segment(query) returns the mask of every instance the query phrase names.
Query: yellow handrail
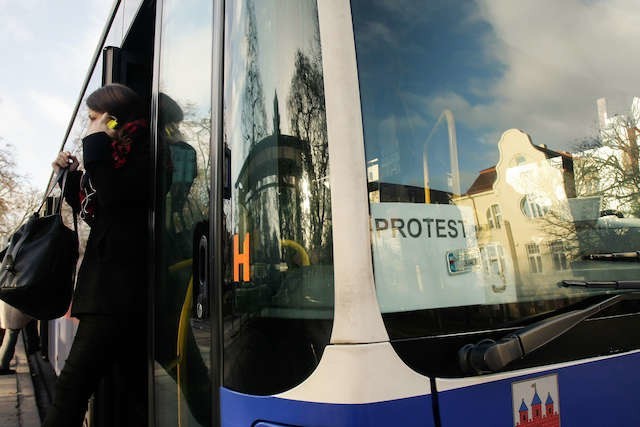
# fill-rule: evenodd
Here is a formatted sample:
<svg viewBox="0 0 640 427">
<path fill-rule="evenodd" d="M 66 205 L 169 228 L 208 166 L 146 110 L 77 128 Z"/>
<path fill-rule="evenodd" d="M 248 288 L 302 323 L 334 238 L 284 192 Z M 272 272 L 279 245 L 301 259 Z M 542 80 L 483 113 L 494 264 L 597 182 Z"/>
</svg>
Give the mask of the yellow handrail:
<svg viewBox="0 0 640 427">
<path fill-rule="evenodd" d="M 187 361 L 185 357 L 186 340 L 191 316 L 191 302 L 193 294 L 193 276 L 191 276 L 188 286 L 181 312 L 178 330 L 177 339 L 177 391 L 178 413 L 178 424 L 181 425 L 182 415 L 181 395 L 182 379 L 182 369 Z"/>
<path fill-rule="evenodd" d="M 308 254 L 304 247 L 294 241 L 286 239 L 281 239 L 281 246 L 289 247 L 293 249 L 300 254 L 301 258 L 301 262 L 303 266 L 310 266 L 310 259 Z"/>
<path fill-rule="evenodd" d="M 191 273 L 180 315 L 177 336 L 176 359 L 175 361 L 176 373 L 178 416 L 178 425 L 182 426 L 182 406 L 181 402 L 183 373 L 182 373 L 185 363 L 187 363 L 185 356 L 186 341 L 190 322 L 192 305 L 191 303 L 193 296 L 193 276 Z M 193 259 L 186 259 L 169 266 L 168 270 L 172 273 L 191 267 L 193 264 Z M 186 380 L 186 374 L 184 379 Z"/>
</svg>

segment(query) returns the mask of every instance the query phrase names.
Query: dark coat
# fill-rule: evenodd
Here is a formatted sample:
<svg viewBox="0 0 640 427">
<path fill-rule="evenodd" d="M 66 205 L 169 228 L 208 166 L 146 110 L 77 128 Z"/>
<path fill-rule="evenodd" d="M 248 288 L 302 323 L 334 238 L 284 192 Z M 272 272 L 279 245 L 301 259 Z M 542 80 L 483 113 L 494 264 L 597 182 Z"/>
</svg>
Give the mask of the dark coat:
<svg viewBox="0 0 640 427">
<path fill-rule="evenodd" d="M 78 274 L 72 305 L 72 315 L 87 314 L 126 314 L 141 313 L 146 310 L 147 272 L 148 267 L 146 262 L 150 192 L 149 187 L 150 160 L 147 133 L 134 141 L 124 163 L 115 167 L 112 140 L 103 132 L 90 135 L 83 139 L 83 161 L 86 173 L 96 192 L 94 198 L 95 216 L 89 223 L 91 228 L 84 255 Z M 65 198 L 77 213 L 81 210 L 79 194 L 82 173 L 77 171 L 70 174 Z"/>
</svg>

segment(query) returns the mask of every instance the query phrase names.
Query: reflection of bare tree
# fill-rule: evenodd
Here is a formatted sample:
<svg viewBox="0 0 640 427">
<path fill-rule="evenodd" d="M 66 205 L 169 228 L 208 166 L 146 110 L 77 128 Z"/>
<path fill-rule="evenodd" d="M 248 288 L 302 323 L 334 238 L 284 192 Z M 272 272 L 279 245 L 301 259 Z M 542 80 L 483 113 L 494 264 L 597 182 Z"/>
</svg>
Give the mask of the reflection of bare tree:
<svg viewBox="0 0 640 427">
<path fill-rule="evenodd" d="M 580 251 L 580 242 L 578 238 L 580 233 L 587 225 L 580 225 L 575 223 L 567 209 L 566 205 L 560 203 L 556 203 L 549 208 L 545 215 L 538 219 L 540 224 L 540 228 L 547 241 L 551 247 L 557 242 L 561 242 L 561 248 L 566 257 L 569 262 L 576 259 Z"/>
<path fill-rule="evenodd" d="M 607 219 L 606 214 L 615 214 L 621 216 L 640 215 L 640 191 L 639 154 L 637 136 L 639 130 L 637 126 L 639 116 L 633 112 L 626 115 L 614 117 L 601 128 L 598 137 L 586 139 L 576 145 L 576 153 L 573 157 L 574 165 L 572 169 L 577 199 L 568 198 L 568 203 L 551 207 L 541 220 L 542 228 L 551 241 L 563 242 L 563 248 L 572 261 L 587 253 L 625 251 L 637 248 L 637 228 L 616 219 L 613 215 Z M 583 217 L 577 212 L 571 212 L 571 204 L 575 202 L 589 203 L 590 198 L 598 210 L 592 213 L 592 217 Z M 601 212 L 606 217 L 600 217 Z"/>
<path fill-rule="evenodd" d="M 613 209 L 636 216 L 640 216 L 640 184 L 638 136 L 639 131 L 637 124 L 640 118 L 638 112 L 633 111 L 629 114 L 614 117 L 601 132 L 598 137 L 581 142 L 577 148 L 580 154 L 577 156 L 576 181 L 579 196 L 601 196 L 601 206 L 605 209 Z"/>
<path fill-rule="evenodd" d="M 84 101 L 79 108 L 69 135 L 64 144 L 64 150 L 68 151 L 79 157 L 79 160 L 82 160 L 82 140 L 88 127 L 88 108 Z"/>
<path fill-rule="evenodd" d="M 251 146 L 255 145 L 257 142 L 267 134 L 266 120 L 266 116 L 262 83 L 259 70 L 258 57 L 258 47 L 256 21 L 254 4 L 252 0 L 247 0 L 247 17 L 246 40 L 247 44 L 246 59 L 246 73 L 242 106 L 242 130 L 243 140 Z"/>
<path fill-rule="evenodd" d="M 208 217 L 210 187 L 209 189 L 210 166 L 210 155 L 209 157 L 211 119 L 208 111 L 204 114 L 198 111 L 197 106 L 192 103 L 186 103 L 184 107 L 184 119 L 180 124 L 180 129 L 185 139 L 195 150 L 197 154 L 197 173 L 189 194 L 189 202 L 185 208 L 184 214 L 189 216 L 189 222 L 194 223 Z"/>
<path fill-rule="evenodd" d="M 636 249 L 638 245 L 638 233 L 637 229 L 626 227 L 610 227 L 601 219 L 595 219 L 588 221 L 576 221 L 566 210 L 566 206 L 556 209 L 552 207 L 539 221 L 551 247 L 556 244 L 562 247 L 556 246 L 556 250 L 560 249 L 566 256 L 569 262 L 579 260 L 583 255 L 604 252 L 622 252 Z"/>
<path fill-rule="evenodd" d="M 310 144 L 310 152 L 304 158 L 309 188 L 310 214 L 308 227 L 304 227 L 311 233 L 308 237 L 309 248 L 324 248 L 330 241 L 330 193 L 328 185 L 328 158 L 326 116 L 321 58 L 319 52 L 311 57 L 299 50 L 296 54 L 294 74 L 291 81 L 291 88 L 287 104 L 289 112 L 292 135 Z"/>
</svg>

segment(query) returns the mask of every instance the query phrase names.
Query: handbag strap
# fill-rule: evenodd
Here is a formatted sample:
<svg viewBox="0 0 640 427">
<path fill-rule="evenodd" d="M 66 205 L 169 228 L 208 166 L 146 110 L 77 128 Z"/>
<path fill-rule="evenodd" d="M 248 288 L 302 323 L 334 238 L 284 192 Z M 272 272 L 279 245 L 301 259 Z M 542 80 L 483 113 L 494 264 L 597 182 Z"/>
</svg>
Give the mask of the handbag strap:
<svg viewBox="0 0 640 427">
<path fill-rule="evenodd" d="M 62 179 L 61 190 L 61 199 L 54 213 L 59 214 L 61 210 L 62 201 L 64 194 L 68 173 L 68 168 L 61 168 L 58 172 L 53 182 L 47 190 L 39 207 L 35 212 L 37 214 L 41 211 L 47 200 L 47 199 L 52 193 L 55 188 L 56 184 Z"/>
<path fill-rule="evenodd" d="M 61 215 L 61 209 L 64 198 L 65 189 L 69 172 L 68 168 L 61 168 L 58 172 L 52 184 L 48 189 L 44 195 L 43 200 L 38 208 L 33 215 L 39 215 L 39 213 L 49 197 L 55 188 L 55 185 L 62 180 L 61 185 L 61 195 L 59 203 L 58 203 L 54 212 L 55 215 Z M 74 229 L 77 237 L 78 235 L 78 228 L 77 213 L 73 210 L 72 210 Z"/>
</svg>

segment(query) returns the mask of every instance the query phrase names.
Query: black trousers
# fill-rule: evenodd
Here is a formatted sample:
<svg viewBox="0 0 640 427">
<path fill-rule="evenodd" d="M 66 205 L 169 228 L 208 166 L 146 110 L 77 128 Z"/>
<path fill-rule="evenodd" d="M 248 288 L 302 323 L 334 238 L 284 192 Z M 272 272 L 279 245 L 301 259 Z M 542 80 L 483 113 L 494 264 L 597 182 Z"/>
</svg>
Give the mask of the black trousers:
<svg viewBox="0 0 640 427">
<path fill-rule="evenodd" d="M 127 415 L 118 425 L 143 426 L 147 424 L 146 401 L 147 390 L 146 379 L 147 368 L 146 357 L 146 346 L 147 342 L 145 316 L 82 315 L 71 350 L 56 384 L 54 401 L 48 411 L 42 427 L 82 427 L 90 396 L 97 390 L 100 380 L 106 375 L 115 371 L 120 372 L 126 385 L 122 391 L 127 396 L 111 396 L 130 405 Z"/>
</svg>

